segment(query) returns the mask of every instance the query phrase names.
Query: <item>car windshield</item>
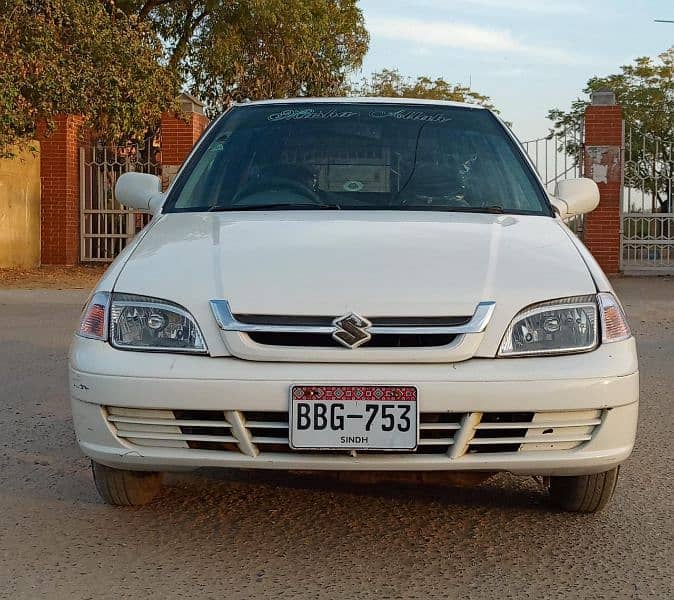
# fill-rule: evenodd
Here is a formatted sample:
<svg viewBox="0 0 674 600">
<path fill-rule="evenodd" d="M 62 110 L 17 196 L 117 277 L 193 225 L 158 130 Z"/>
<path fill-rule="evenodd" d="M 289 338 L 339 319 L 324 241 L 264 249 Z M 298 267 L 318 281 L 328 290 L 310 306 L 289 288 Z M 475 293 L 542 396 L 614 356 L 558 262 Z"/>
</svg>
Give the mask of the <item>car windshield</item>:
<svg viewBox="0 0 674 600">
<path fill-rule="evenodd" d="M 267 210 L 400 210 L 490 212 L 550 215 L 550 208 L 532 171 L 506 130 L 488 110 L 428 104 L 361 103 L 355 102 L 316 103 L 256 104 L 234 107 L 215 123 L 171 190 L 163 212 Z"/>
</svg>

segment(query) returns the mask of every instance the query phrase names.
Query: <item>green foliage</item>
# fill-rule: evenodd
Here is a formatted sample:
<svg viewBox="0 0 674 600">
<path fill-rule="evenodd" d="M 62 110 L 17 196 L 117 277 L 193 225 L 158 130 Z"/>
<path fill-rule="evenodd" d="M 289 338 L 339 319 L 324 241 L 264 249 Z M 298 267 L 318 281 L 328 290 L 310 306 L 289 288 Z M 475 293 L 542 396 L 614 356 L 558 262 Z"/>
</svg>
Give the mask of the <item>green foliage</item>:
<svg viewBox="0 0 674 600">
<path fill-rule="evenodd" d="M 449 83 L 442 78 L 432 79 L 426 76 L 420 76 L 415 79 L 403 76 L 397 69 L 385 69 L 374 73 L 368 78 L 363 79 L 359 86 L 355 86 L 351 91 L 354 95 L 402 98 L 412 98 L 455 101 L 476 104 L 487 107 L 497 112 L 489 97 L 481 94 L 463 85 Z"/>
<path fill-rule="evenodd" d="M 150 25 L 164 42 L 166 63 L 179 74 L 192 93 L 207 102 L 211 112 L 218 112 L 231 101 L 309 95 L 330 95 L 343 93 L 344 84 L 351 71 L 359 67 L 368 46 L 369 39 L 357 0 L 240 0 L 236 2 L 217 0 L 123 0 L 117 4 L 129 14 Z"/>
<path fill-rule="evenodd" d="M 14 143 L 24 143 L 34 137 L 38 119 L 50 120 L 57 113 L 79 114 L 85 118 L 85 125 L 102 139 L 111 140 L 142 134 L 159 120 L 162 110 L 172 105 L 179 89 L 177 80 L 160 63 L 162 48 L 152 31 L 117 9 L 110 0 L 0 0 L 0 36 L 3 42 L 0 48 L 0 152 Z"/>
<path fill-rule="evenodd" d="M 620 66 L 620 73 L 590 79 L 583 91 L 587 95 L 600 90 L 607 89 L 615 92 L 617 103 L 621 106 L 628 131 L 633 131 L 626 164 L 625 178 L 627 186 L 638 187 L 653 198 L 655 207 L 665 211 L 672 206 L 672 197 L 669 182 L 674 175 L 674 162 L 671 155 L 671 143 L 674 139 L 674 47 L 656 57 L 640 57 L 635 59 L 632 64 Z M 554 122 L 550 134 L 560 140 L 560 148 L 577 158 L 581 150 L 578 144 L 565 138 L 565 132 L 581 126 L 585 110 L 590 103 L 588 98 L 577 98 L 568 112 L 556 108 L 549 111 L 548 118 Z"/>
<path fill-rule="evenodd" d="M 181 86 L 207 102 L 210 112 L 218 112 L 233 100 L 344 93 L 345 82 L 353 69 L 359 68 L 370 41 L 356 0 L 0 0 L 0 149 L 33 138 L 38 119 L 48 120 L 58 113 L 82 114 L 99 139 L 112 141 L 141 135 L 155 126 L 163 110 L 172 106 Z"/>
<path fill-rule="evenodd" d="M 589 80 L 583 91 L 587 95 L 606 88 L 614 92 L 618 103 L 622 108 L 625 121 L 657 137 L 670 138 L 674 135 L 674 47 L 656 57 L 640 57 L 634 60 L 632 64 L 620 66 L 620 73 L 599 77 L 594 77 Z M 557 132 L 581 122 L 586 108 L 590 103 L 589 99 L 578 98 L 572 103 L 571 110 L 565 111 L 556 108 L 549 111 L 548 116 L 553 122 L 554 131 Z"/>
</svg>

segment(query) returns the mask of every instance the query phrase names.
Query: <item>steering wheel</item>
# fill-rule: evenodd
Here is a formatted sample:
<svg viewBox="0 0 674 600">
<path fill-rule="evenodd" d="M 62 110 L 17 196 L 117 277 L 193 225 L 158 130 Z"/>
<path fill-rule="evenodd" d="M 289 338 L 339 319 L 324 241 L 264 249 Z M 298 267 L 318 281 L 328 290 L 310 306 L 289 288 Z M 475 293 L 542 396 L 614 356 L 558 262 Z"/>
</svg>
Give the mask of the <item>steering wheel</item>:
<svg viewBox="0 0 674 600">
<path fill-rule="evenodd" d="M 268 176 L 247 184 L 236 194 L 232 201 L 233 205 L 238 203 L 242 199 L 248 196 L 267 191 L 277 191 L 281 189 L 288 190 L 302 196 L 319 205 L 323 204 L 323 202 L 318 194 L 313 190 L 299 181 L 292 179 L 282 177 Z"/>
</svg>

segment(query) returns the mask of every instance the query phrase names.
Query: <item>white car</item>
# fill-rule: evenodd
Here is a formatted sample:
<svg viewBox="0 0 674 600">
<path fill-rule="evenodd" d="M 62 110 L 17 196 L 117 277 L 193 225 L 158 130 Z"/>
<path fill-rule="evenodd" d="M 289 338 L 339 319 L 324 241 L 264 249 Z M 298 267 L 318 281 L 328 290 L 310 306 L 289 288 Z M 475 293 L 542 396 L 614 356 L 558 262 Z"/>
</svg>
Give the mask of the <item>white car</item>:
<svg viewBox="0 0 674 600">
<path fill-rule="evenodd" d="M 554 503 L 569 511 L 594 512 L 612 497 L 620 465 L 630 454 L 635 438 L 638 408 L 638 366 L 634 339 L 609 281 L 579 239 L 564 225 L 563 218 L 592 210 L 599 200 L 596 184 L 584 179 L 560 181 L 555 197 L 548 195 L 518 142 L 494 114 L 484 108 L 447 102 L 379 99 L 299 99 L 245 103 L 230 108 L 205 133 L 165 195 L 155 176 L 131 172 L 118 178 L 116 193 L 122 204 L 151 212 L 155 217 L 108 269 L 86 305 L 70 354 L 70 391 L 76 434 L 82 451 L 91 458 L 96 486 L 106 502 L 125 505 L 149 502 L 160 490 L 162 472 L 207 467 L 258 469 L 372 471 L 513 473 L 541 477 Z"/>
</svg>

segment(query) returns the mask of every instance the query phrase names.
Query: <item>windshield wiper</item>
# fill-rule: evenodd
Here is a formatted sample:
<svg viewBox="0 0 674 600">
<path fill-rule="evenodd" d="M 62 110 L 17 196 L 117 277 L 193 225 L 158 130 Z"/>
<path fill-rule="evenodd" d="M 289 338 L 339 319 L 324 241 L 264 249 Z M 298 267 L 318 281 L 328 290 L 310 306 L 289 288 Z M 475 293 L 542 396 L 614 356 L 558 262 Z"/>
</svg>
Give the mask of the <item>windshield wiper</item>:
<svg viewBox="0 0 674 600">
<path fill-rule="evenodd" d="M 341 205 L 334 203 L 268 203 L 266 204 L 259 204 L 240 206 L 212 206 L 207 212 L 242 211 L 283 210 L 341 210 Z"/>
<path fill-rule="evenodd" d="M 481 207 L 458 206 L 454 207 L 447 207 L 428 205 L 414 205 L 406 204 L 390 210 L 409 210 L 414 211 L 419 210 L 424 211 L 447 212 L 466 212 L 470 213 L 503 214 L 506 212 L 502 206 L 496 205 Z"/>
<path fill-rule="evenodd" d="M 493 206 L 477 207 L 455 207 L 444 209 L 449 212 L 464 212 L 477 213 L 500 214 L 504 214 L 505 212 L 504 207 L 497 205 L 491 205 Z"/>
</svg>

